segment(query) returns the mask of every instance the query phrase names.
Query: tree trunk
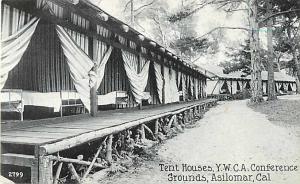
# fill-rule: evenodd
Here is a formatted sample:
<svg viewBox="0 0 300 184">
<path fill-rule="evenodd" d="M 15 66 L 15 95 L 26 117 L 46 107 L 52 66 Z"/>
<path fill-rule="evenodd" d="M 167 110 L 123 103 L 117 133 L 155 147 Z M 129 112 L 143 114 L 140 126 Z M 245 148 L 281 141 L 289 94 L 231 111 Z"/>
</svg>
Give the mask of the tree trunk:
<svg viewBox="0 0 300 184">
<path fill-rule="evenodd" d="M 134 7 L 133 3 L 133 0 L 130 0 L 130 19 L 131 27 L 134 27 L 134 12 L 133 5 Z"/>
<path fill-rule="evenodd" d="M 261 62 L 259 52 L 259 29 L 257 17 L 258 17 L 258 8 L 257 1 L 255 0 L 249 0 L 249 6 L 248 4 L 249 10 L 249 14 L 250 30 L 249 32 L 250 36 L 250 40 L 251 60 L 251 69 L 252 67 L 251 76 L 251 102 L 261 102 L 263 101 L 262 92 L 262 88 L 261 67 Z"/>
<path fill-rule="evenodd" d="M 274 72 L 274 65 L 273 58 L 274 60 L 273 54 L 274 56 L 273 41 L 273 33 L 272 29 L 273 23 L 273 19 L 270 18 L 267 23 L 267 38 L 268 56 L 268 101 L 276 100 L 277 98 L 275 91 L 275 87 Z M 271 0 L 268 0 L 267 5 L 267 14 L 268 16 L 272 15 L 272 4 Z"/>
<path fill-rule="evenodd" d="M 297 56 L 297 48 L 294 48 L 293 51 L 293 58 L 295 63 L 297 82 L 297 94 L 300 94 L 300 62 Z"/>
</svg>

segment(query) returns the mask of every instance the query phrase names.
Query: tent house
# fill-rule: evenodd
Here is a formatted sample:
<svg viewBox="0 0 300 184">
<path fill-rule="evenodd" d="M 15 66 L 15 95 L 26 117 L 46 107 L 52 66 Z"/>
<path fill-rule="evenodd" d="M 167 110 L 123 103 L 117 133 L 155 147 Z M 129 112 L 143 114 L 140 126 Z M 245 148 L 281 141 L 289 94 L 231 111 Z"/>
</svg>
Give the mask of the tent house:
<svg viewBox="0 0 300 184">
<path fill-rule="evenodd" d="M 68 114 L 88 112 L 93 114 L 99 110 L 103 110 L 115 108 L 131 108 L 152 105 L 164 104 L 190 100 L 196 100 L 204 97 L 207 76 L 169 51 L 124 23 L 111 16 L 87 0 L 16 0 L 12 1 L 2 0 L 2 23 L 1 42 L 2 46 L 1 59 L 1 103 L 3 115 L 13 112 L 21 114 L 21 118 L 25 117 L 34 119 Z"/>
<path fill-rule="evenodd" d="M 210 65 L 205 65 L 204 67 L 200 67 L 204 73 L 208 75 L 212 79 L 207 81 L 207 85 L 206 92 L 208 96 L 223 95 L 227 96 L 231 96 L 241 92 L 245 90 L 250 90 L 251 76 L 239 71 L 226 74 L 223 73 L 223 68 L 218 66 Z M 275 82 L 275 87 L 276 93 L 280 94 L 295 93 L 296 91 L 296 83 L 293 77 L 288 75 L 281 72 L 274 72 Z M 268 71 L 262 71 L 262 78 L 263 94 L 267 96 Z"/>
</svg>

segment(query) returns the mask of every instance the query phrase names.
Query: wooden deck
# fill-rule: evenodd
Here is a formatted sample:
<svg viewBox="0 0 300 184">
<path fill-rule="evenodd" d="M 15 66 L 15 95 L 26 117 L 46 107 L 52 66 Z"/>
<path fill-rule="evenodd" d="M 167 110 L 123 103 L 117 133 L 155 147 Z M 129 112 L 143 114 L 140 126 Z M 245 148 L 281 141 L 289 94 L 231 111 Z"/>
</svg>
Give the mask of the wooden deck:
<svg viewBox="0 0 300 184">
<path fill-rule="evenodd" d="M 15 166 L 29 168 L 31 172 L 26 174 L 26 177 L 19 181 L 13 180 L 17 183 L 31 183 L 35 184 L 42 183 L 53 183 L 54 166 L 53 163 L 56 159 L 63 159 L 54 156 L 61 151 L 69 151 L 70 148 L 76 148 L 76 146 L 83 145 L 92 141 L 97 141 L 102 139 L 107 140 L 105 143 L 107 147 L 106 152 L 106 159 L 112 159 L 111 155 L 113 139 L 113 136 L 125 130 L 131 130 L 137 127 L 142 133 L 142 127 L 146 128 L 146 125 L 152 124 L 152 134 L 157 140 L 159 131 L 159 124 L 171 128 L 172 125 L 178 128 L 178 123 L 193 123 L 195 117 L 200 117 L 207 107 L 210 107 L 216 104 L 216 99 L 206 99 L 202 100 L 158 106 L 142 109 L 130 109 L 110 111 L 103 111 L 98 113 L 96 117 L 92 117 L 88 114 L 39 120 L 35 120 L 19 122 L 9 122 L 1 124 L 1 143 L 2 147 L 1 154 L 1 164 L 4 169 L 0 172 L 4 177 L 9 178 L 10 166 Z M 64 158 L 68 160 L 57 160 L 60 162 L 73 162 L 78 160 L 71 158 Z M 91 162 L 84 161 L 80 162 L 90 166 Z M 85 150 L 88 154 L 93 150 Z M 140 134 L 145 135 L 145 132 Z"/>
<path fill-rule="evenodd" d="M 155 119 L 159 116 L 163 117 L 176 111 L 183 111 L 187 108 L 212 101 L 211 99 L 189 102 L 174 104 L 139 110 L 137 109 L 133 110 L 113 111 L 99 112 L 96 117 L 91 117 L 87 115 L 82 115 L 70 117 L 60 118 L 54 118 L 43 120 L 39 120 L 19 122 L 19 126 L 5 127 L 2 129 L 1 136 L 1 142 L 4 143 L 14 144 L 31 145 L 40 145 L 52 143 L 67 139 L 83 134 L 89 133 L 95 131 L 99 131 L 107 129 L 113 127 L 123 125 L 127 123 L 145 119 Z"/>
</svg>

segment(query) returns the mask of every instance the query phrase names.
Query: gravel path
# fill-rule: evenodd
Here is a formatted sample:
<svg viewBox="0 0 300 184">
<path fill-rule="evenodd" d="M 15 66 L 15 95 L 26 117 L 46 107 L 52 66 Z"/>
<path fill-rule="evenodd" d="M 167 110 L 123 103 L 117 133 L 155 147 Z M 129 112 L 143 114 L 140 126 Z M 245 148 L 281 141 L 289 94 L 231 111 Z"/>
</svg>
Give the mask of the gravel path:
<svg viewBox="0 0 300 184">
<path fill-rule="evenodd" d="M 247 107 L 246 101 L 234 101 L 222 103 L 206 113 L 204 118 L 200 120 L 196 128 L 186 129 L 185 132 L 167 141 L 159 147 L 157 160 L 146 162 L 140 167 L 134 168 L 127 173 L 114 176 L 104 183 L 120 183 L 118 184 L 139 183 L 143 184 L 154 183 L 227 183 L 231 184 L 238 183 L 296 184 L 300 183 L 300 137 L 296 136 L 290 129 L 276 125 L 267 120 L 266 116 Z M 283 165 L 298 165 L 298 171 L 288 172 L 263 172 L 258 171 L 250 172 L 251 164 L 264 165 L 268 164 Z M 170 178 L 170 173 L 177 175 L 193 175 L 200 174 L 205 176 L 207 181 L 197 182 L 180 182 L 168 181 Z M 253 175 L 250 181 L 228 181 L 224 182 L 211 180 L 213 176 L 225 174 L 238 175 L 250 174 Z M 182 164 L 197 165 L 206 165 L 211 166 L 215 172 L 181 172 Z M 238 172 L 231 171 L 227 172 L 217 172 L 216 164 L 238 164 L 239 169 L 245 164 L 246 169 Z M 165 164 L 178 165 L 180 171 L 175 172 L 165 171 L 161 172 L 159 164 Z M 270 180 L 266 181 L 259 181 L 262 175 L 268 176 L 267 173 L 270 173 Z M 263 174 L 258 176 L 259 173 Z"/>
</svg>

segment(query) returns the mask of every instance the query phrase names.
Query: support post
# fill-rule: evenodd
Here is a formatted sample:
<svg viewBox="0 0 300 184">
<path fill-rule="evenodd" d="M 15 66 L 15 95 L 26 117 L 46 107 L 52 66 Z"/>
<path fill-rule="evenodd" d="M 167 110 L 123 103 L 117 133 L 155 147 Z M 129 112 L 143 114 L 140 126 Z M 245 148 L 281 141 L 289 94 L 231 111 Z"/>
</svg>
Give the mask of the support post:
<svg viewBox="0 0 300 184">
<path fill-rule="evenodd" d="M 164 66 L 164 58 L 163 60 L 162 58 L 163 62 L 161 66 L 161 71 L 163 79 L 163 83 L 162 94 L 162 104 L 165 104 L 165 81 Z"/>
<path fill-rule="evenodd" d="M 63 163 L 64 162 L 60 162 L 57 169 L 55 177 L 53 181 L 53 184 L 57 184 L 58 182 L 62 167 Z"/>
<path fill-rule="evenodd" d="M 52 184 L 53 180 L 53 175 L 52 171 L 53 167 L 53 161 L 48 157 L 50 156 L 40 156 L 39 159 L 39 183 L 46 184 Z"/>
<path fill-rule="evenodd" d="M 91 116 L 95 116 L 97 112 L 98 108 L 97 90 L 95 86 L 93 85 L 90 89 L 90 112 Z M 89 52 L 88 54 L 92 59 L 94 56 L 94 48 L 95 44 L 94 43 L 94 39 L 90 37 L 89 38 L 88 47 Z M 92 73 L 90 73 L 96 76 L 89 76 L 92 77 L 92 80 L 90 83 L 94 83 L 96 81 L 93 81 L 94 80 L 96 80 L 97 72 L 97 68 L 96 63 L 95 63 L 92 69 Z M 92 31 L 96 31 L 98 26 L 93 23 L 92 22 L 89 28 Z M 90 81 L 91 79 L 90 77 Z"/>
<path fill-rule="evenodd" d="M 91 116 L 95 116 L 97 112 L 97 101 L 98 103 L 97 94 L 97 90 L 95 86 L 91 88 L 90 91 L 90 105 L 91 103 L 90 112 Z"/>
<path fill-rule="evenodd" d="M 160 120 L 156 119 L 155 122 L 155 129 L 154 134 L 157 139 L 159 128 L 159 122 L 158 121 Z"/>
<path fill-rule="evenodd" d="M 113 136 L 111 133 L 108 137 L 107 142 L 107 146 L 106 150 L 107 148 L 106 153 L 106 161 L 111 164 L 112 160 L 112 144 Z"/>
<path fill-rule="evenodd" d="M 141 136 L 141 140 L 142 140 L 146 139 L 145 134 L 145 127 L 144 126 L 146 125 L 142 124 L 141 123 L 140 130 Z"/>
</svg>

